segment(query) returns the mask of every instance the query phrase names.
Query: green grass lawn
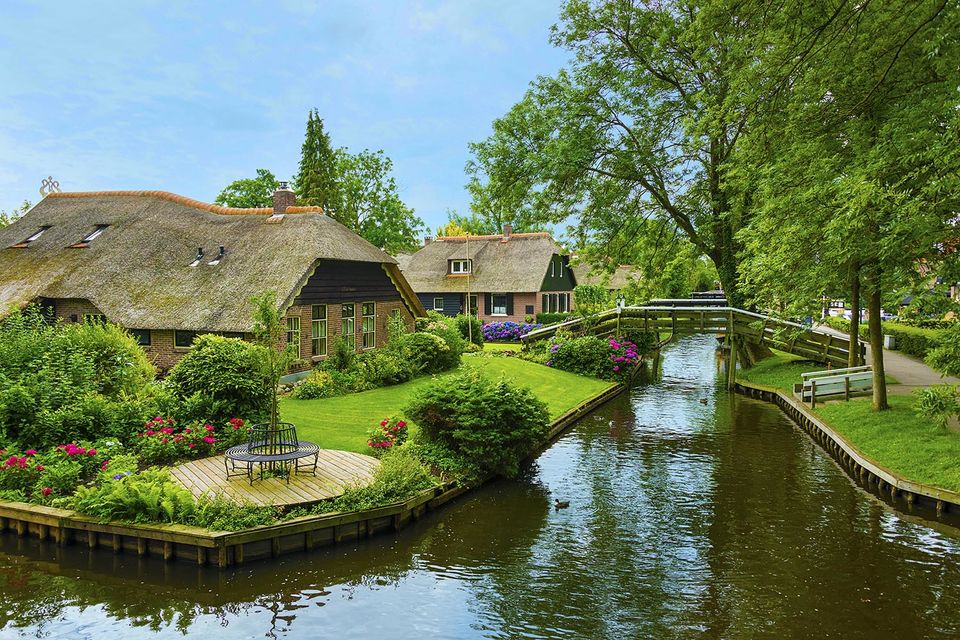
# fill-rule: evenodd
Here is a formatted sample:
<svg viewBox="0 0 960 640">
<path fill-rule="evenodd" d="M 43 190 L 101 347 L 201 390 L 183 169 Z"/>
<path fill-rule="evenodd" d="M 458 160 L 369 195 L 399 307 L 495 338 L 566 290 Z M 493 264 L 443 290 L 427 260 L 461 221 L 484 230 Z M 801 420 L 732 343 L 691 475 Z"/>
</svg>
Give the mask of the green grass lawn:
<svg viewBox="0 0 960 640">
<path fill-rule="evenodd" d="M 514 351 L 519 352 L 522 348 L 522 344 L 518 342 L 501 343 L 489 342 L 485 342 L 483 346 L 483 351 Z"/>
<path fill-rule="evenodd" d="M 870 459 L 879 465 L 910 480 L 960 492 L 960 433 L 942 431 L 917 415 L 912 410 L 913 400 L 912 396 L 889 396 L 891 410 L 882 412 L 873 412 L 871 397 L 856 398 L 849 401 L 832 401 L 818 405 L 814 412 Z M 756 384 L 779 389 L 792 394 L 793 384 L 800 381 L 801 372 L 820 370 L 822 366 L 789 354 L 778 353 L 753 367 L 739 372 L 738 378 Z M 896 382 L 888 375 L 888 383 Z"/>
<path fill-rule="evenodd" d="M 871 398 L 859 398 L 846 402 L 831 402 L 817 407 L 815 412 L 841 433 L 865 455 L 880 465 L 910 480 L 943 488 L 960 493 L 960 434 L 950 431 L 942 431 L 914 413 L 912 407 L 914 399 L 910 396 L 889 396 L 891 410 L 882 412 L 873 412 Z"/>
<path fill-rule="evenodd" d="M 394 415 L 401 415 L 413 394 L 431 383 L 432 377 L 421 377 L 406 383 L 338 397 L 312 400 L 280 399 L 281 419 L 296 424 L 299 437 L 319 444 L 323 448 L 336 449 L 367 453 L 366 432 L 382 419 Z M 609 382 L 572 374 L 515 358 L 493 358 L 471 357 L 465 359 L 462 368 L 474 367 L 493 377 L 504 376 L 513 383 L 531 388 L 535 394 L 548 404 L 551 420 L 614 384 Z"/>
</svg>

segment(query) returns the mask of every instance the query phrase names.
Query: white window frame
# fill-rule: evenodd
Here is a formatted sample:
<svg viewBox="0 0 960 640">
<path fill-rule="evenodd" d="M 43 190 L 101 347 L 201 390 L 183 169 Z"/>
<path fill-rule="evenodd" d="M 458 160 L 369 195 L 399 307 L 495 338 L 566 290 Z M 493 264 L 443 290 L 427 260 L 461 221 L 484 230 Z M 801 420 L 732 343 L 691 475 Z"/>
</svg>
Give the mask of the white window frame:
<svg viewBox="0 0 960 640">
<path fill-rule="evenodd" d="M 43 233 L 51 227 L 48 226 L 41 226 L 37 231 L 23 241 L 23 243 L 30 243 L 40 238 Z"/>
<path fill-rule="evenodd" d="M 491 297 L 491 316 L 507 316 L 507 294 L 503 293 L 497 294 L 492 292 Z M 497 300 L 498 297 L 503 297 L 503 302 L 502 311 L 498 311 Z"/>
<path fill-rule="evenodd" d="M 551 260 L 551 266 L 550 275 L 551 277 L 555 277 L 556 273 L 555 275 L 556 264 L 555 260 Z"/>
<path fill-rule="evenodd" d="M 567 306 L 567 293 L 561 293 L 558 297 L 558 313 L 564 313 L 568 311 Z"/>
<path fill-rule="evenodd" d="M 376 347 L 376 302 L 366 302 L 361 304 L 361 345 L 362 349 L 367 350 L 372 349 Z M 372 315 L 365 313 L 367 305 L 371 305 L 373 309 Z M 367 321 L 370 321 L 371 330 L 367 331 Z M 370 337 L 369 345 L 367 338 L 368 334 Z"/>
<path fill-rule="evenodd" d="M 96 228 L 89 234 L 83 238 L 82 242 L 90 242 L 99 237 L 110 226 L 105 224 L 96 225 Z"/>
<path fill-rule="evenodd" d="M 311 305 L 311 354 L 315 357 L 321 357 L 326 356 L 328 352 L 327 345 L 328 327 L 327 320 L 327 305 Z M 318 317 L 317 311 L 321 308 L 323 309 L 322 317 Z"/>
<path fill-rule="evenodd" d="M 450 273 L 456 275 L 463 275 L 471 273 L 471 260 L 467 260 L 451 260 L 450 269 Z"/>
<path fill-rule="evenodd" d="M 341 303 L 341 335 L 347 342 L 351 350 L 355 351 L 356 349 L 355 319 L 356 305 L 355 303 Z M 350 306 L 353 312 L 352 315 L 346 316 L 343 315 L 344 306 Z M 350 332 L 346 331 L 346 324 L 349 322 Z"/>
<path fill-rule="evenodd" d="M 302 357 L 301 335 L 301 320 L 299 316 L 286 316 L 286 336 L 288 349 L 292 343 L 296 347 L 295 352 L 298 359 Z"/>
<path fill-rule="evenodd" d="M 444 308 L 444 297 L 433 297 L 433 311 L 443 312 Z M 439 308 L 438 305 L 438 300 L 439 302 Z"/>
</svg>

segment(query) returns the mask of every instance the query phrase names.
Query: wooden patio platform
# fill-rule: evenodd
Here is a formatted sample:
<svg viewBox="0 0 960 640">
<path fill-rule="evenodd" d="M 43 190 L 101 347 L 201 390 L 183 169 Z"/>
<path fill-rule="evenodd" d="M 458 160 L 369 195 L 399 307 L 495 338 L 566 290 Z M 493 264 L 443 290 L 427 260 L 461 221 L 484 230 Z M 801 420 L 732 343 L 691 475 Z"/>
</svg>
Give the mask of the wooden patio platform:
<svg viewBox="0 0 960 640">
<path fill-rule="evenodd" d="M 223 455 L 194 460 L 170 469 L 173 479 L 181 484 L 197 497 L 218 495 L 239 503 L 249 503 L 260 506 L 292 506 L 313 503 L 342 495 L 348 486 L 369 483 L 380 463 L 376 458 L 351 452 L 320 449 L 316 476 L 305 473 L 291 475 L 289 484 L 282 478 L 255 479 L 252 486 L 245 476 L 226 478 Z"/>
</svg>

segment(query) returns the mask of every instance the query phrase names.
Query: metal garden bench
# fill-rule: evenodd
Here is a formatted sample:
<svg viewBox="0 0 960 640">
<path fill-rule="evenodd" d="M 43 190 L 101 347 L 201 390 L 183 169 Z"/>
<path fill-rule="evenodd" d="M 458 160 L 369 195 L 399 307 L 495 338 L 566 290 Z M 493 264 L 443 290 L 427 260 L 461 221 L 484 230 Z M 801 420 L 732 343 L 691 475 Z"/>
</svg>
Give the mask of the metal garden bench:
<svg viewBox="0 0 960 640">
<path fill-rule="evenodd" d="M 274 471 L 280 470 L 289 485 L 291 471 L 298 473 L 304 471 L 316 476 L 316 470 L 320 448 L 317 444 L 298 440 L 295 425 L 282 422 L 274 424 L 257 424 L 252 426 L 247 443 L 230 447 L 223 456 L 227 478 L 245 475 L 252 486 L 254 478 L 253 467 L 258 464 L 260 480 L 264 478 L 264 468 Z"/>
</svg>

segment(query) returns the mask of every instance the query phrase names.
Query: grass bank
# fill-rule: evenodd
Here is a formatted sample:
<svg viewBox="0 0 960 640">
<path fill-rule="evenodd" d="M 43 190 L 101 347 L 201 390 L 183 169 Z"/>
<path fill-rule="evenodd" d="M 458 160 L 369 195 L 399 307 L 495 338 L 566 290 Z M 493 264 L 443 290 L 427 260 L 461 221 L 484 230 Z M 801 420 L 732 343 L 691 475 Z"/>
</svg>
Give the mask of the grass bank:
<svg viewBox="0 0 960 640">
<path fill-rule="evenodd" d="M 296 424 L 299 438 L 314 442 L 325 448 L 370 453 L 366 444 L 367 431 L 385 417 L 400 415 L 414 394 L 431 383 L 432 377 L 421 377 L 406 383 L 338 397 L 312 400 L 280 399 L 280 411 L 282 419 Z M 516 358 L 491 358 L 466 356 L 460 370 L 470 367 L 479 369 L 485 375 L 497 378 L 502 376 L 512 383 L 530 388 L 548 406 L 551 420 L 613 385 L 613 383 L 553 369 Z M 452 375 L 448 372 L 440 375 Z"/>
<path fill-rule="evenodd" d="M 912 396 L 889 396 L 891 410 L 882 412 L 873 412 L 871 398 L 867 397 L 856 398 L 849 401 L 830 401 L 819 405 L 813 412 L 875 463 L 909 480 L 960 493 L 960 433 L 943 431 L 915 414 L 912 409 L 913 400 Z M 822 369 L 820 365 L 812 364 L 786 354 L 777 354 L 752 368 L 738 373 L 738 379 L 792 393 L 792 384 L 800 381 L 800 372 Z"/>
</svg>

